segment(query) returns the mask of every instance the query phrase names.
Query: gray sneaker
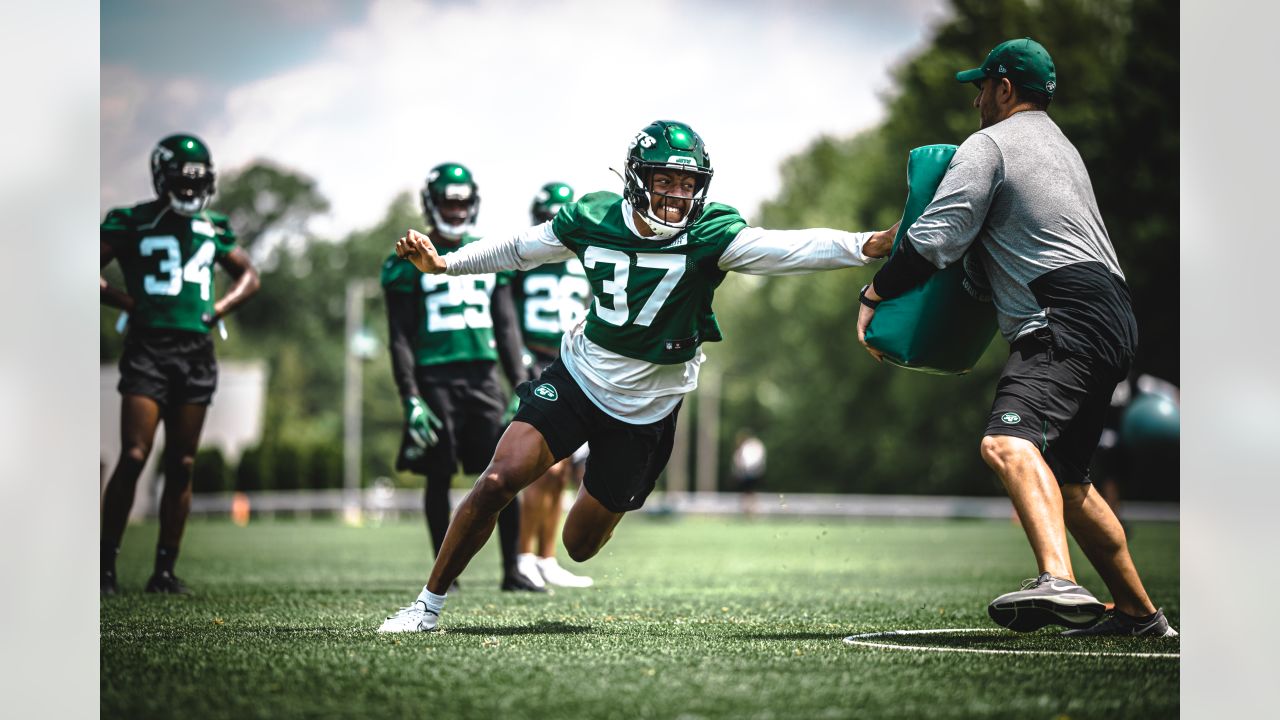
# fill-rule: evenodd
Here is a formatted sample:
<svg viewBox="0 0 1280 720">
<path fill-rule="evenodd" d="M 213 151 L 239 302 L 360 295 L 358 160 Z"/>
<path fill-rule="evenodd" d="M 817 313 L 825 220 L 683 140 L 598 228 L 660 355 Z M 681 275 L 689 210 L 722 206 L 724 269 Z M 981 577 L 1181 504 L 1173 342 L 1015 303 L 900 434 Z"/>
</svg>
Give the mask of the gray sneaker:
<svg viewBox="0 0 1280 720">
<path fill-rule="evenodd" d="M 1086 589 L 1072 581 L 1054 577 L 1046 572 L 1036 578 L 1025 581 L 1020 590 L 1001 595 L 991 602 L 988 607 L 989 616 L 997 624 L 1017 632 L 1031 632 L 1050 624 L 1073 628 L 1088 628 L 1096 623 L 1105 611 L 1105 606 Z"/>
<path fill-rule="evenodd" d="M 1070 630 L 1060 633 L 1064 636 L 1076 637 L 1095 636 L 1178 637 L 1178 632 L 1170 626 L 1162 610 L 1158 609 L 1154 616 L 1149 621 L 1141 621 L 1118 611 L 1113 612 L 1091 627 Z"/>
</svg>

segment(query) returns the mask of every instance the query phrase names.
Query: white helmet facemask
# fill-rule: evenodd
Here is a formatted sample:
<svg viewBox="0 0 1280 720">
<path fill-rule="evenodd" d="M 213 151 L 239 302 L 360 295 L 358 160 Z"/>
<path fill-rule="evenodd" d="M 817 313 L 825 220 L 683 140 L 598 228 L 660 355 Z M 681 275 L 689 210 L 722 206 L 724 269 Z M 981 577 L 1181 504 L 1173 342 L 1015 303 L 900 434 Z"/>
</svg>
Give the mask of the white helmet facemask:
<svg viewBox="0 0 1280 720">
<path fill-rule="evenodd" d="M 453 240 L 459 239 L 474 226 L 475 208 L 467 214 L 467 219 L 460 223 L 454 224 L 448 223 L 442 216 L 437 205 L 433 201 L 429 206 L 433 226 L 438 233 L 446 238 Z M 470 201 L 473 197 L 473 190 L 469 184 L 459 183 L 446 185 L 443 200 Z"/>
</svg>

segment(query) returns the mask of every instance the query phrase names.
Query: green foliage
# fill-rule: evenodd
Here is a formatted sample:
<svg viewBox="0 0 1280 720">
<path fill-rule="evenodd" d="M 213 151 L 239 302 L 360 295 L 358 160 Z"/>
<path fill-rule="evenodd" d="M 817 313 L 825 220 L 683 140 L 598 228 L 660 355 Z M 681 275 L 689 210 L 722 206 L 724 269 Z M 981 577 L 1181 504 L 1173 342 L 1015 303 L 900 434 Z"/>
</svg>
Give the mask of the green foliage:
<svg viewBox="0 0 1280 720">
<path fill-rule="evenodd" d="M 194 493 L 222 493 L 231 489 L 234 482 L 234 476 L 220 449 L 216 448 L 200 448 L 195 456 L 194 463 L 192 484 Z"/>
<path fill-rule="evenodd" d="M 226 214 L 238 238 L 238 243 L 260 260 L 265 253 L 255 252 L 260 241 L 274 236 L 283 239 L 307 235 L 307 222 L 315 215 L 329 210 L 329 203 L 318 191 L 313 179 L 266 161 L 259 161 L 231 174 L 219 181 L 213 208 Z"/>
<path fill-rule="evenodd" d="M 141 593 L 153 560 L 147 542 L 125 542 L 118 564 L 123 595 L 101 598 L 101 713 L 104 718 L 172 717 L 175 710 L 194 718 L 404 718 L 423 716 L 457 718 L 1010 718 L 1173 718 L 1179 714 L 1179 663 L 1168 658 L 1076 657 L 1059 654 L 1008 656 L 908 652 L 844 646 L 842 636 L 898 629 L 977 628 L 982 632 L 928 637 L 926 644 L 973 649 L 1177 653 L 1179 639 L 1063 639 L 1051 629 L 1019 636 L 993 626 L 984 609 L 991 597 L 1015 588 L 1030 560 L 1021 528 L 1006 521 L 897 521 L 656 519 L 642 515 L 626 519 L 601 555 L 579 568 L 559 553 L 568 568 L 596 577 L 589 590 L 558 589 L 552 598 L 500 592 L 497 542 L 487 543 L 461 578 L 463 592 L 451 595 L 443 617 L 444 633 L 386 636 L 374 632 L 380 621 L 419 592 L 430 549 L 420 518 L 358 529 L 327 522 L 251 522 L 247 528 L 200 520 L 189 522 L 178 571 L 195 591 L 190 597 L 166 598 Z M 1180 629 L 1177 524 L 1139 524 L 1130 547 L 1153 599 Z M 1078 551 L 1073 557 L 1081 583 L 1101 594 L 1104 587 Z M 153 526 L 130 530 L 130 538 L 152 536 Z"/>
<path fill-rule="evenodd" d="M 270 489 L 270 479 L 273 474 L 269 456 L 263 451 L 263 447 L 259 445 L 245 450 L 242 454 L 236 469 L 235 480 L 235 490 L 242 492 L 252 492 Z"/>
<path fill-rule="evenodd" d="M 1176 14 L 1150 0 L 1110 3 L 1081 0 L 1047 3 L 1024 0 L 956 0 L 954 17 L 938 27 L 930 44 L 895 69 L 883 124 L 849 138 L 822 137 L 782 166 L 783 190 L 761 208 L 760 225 L 777 228 L 830 227 L 863 230 L 889 227 L 900 215 L 905 196 L 905 169 L 908 150 L 928 143 L 960 143 L 979 126 L 972 87 L 955 82 L 954 72 L 976 66 L 1000 40 L 1030 35 L 1044 44 L 1056 59 L 1059 87 L 1049 112 L 1080 151 L 1091 174 L 1103 215 L 1133 293 L 1142 341 L 1136 369 L 1178 381 L 1177 281 L 1178 35 Z M 856 492 L 986 494 L 1002 492 L 976 451 L 1007 345 L 998 339 L 971 374 L 961 377 L 932 377 L 875 364 L 856 342 L 857 293 L 875 272 L 873 268 L 770 280 L 732 275 L 717 294 L 717 310 L 727 341 L 706 351 L 725 373 L 724 457 L 737 427 L 755 427 L 769 450 L 770 477 L 780 468 L 789 482 L 770 485 L 769 491 L 808 490 Z"/>
</svg>

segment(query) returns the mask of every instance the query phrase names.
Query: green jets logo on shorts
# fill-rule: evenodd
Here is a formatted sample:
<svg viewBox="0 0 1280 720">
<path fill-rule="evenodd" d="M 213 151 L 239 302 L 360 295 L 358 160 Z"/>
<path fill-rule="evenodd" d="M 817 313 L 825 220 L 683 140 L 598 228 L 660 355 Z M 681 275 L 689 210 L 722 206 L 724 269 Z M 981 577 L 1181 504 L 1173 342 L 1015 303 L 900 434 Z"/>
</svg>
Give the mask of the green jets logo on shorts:
<svg viewBox="0 0 1280 720">
<path fill-rule="evenodd" d="M 555 388 L 551 385 L 547 383 L 543 383 L 534 389 L 533 393 L 537 396 L 553 402 L 558 399 L 558 394 Z"/>
<path fill-rule="evenodd" d="M 1006 412 L 1001 417 L 1001 421 L 1007 424 L 1012 425 L 1020 423 L 1021 419 L 1019 415 L 1015 412 Z"/>
</svg>

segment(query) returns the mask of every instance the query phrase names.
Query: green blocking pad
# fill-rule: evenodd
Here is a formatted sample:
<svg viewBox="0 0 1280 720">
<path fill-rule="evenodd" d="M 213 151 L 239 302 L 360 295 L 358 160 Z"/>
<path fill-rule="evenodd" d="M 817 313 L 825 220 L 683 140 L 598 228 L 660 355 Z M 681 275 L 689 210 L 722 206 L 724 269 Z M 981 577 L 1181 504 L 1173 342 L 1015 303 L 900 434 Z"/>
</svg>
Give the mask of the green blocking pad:
<svg viewBox="0 0 1280 720">
<path fill-rule="evenodd" d="M 965 276 L 962 262 L 958 262 L 935 273 L 926 283 L 896 298 L 884 301 L 879 305 L 866 334 L 867 344 L 884 353 L 886 360 L 907 369 L 936 374 L 962 374 L 970 371 L 988 347 L 998 328 L 993 304 L 974 299 L 963 286 Z M 910 151 L 907 168 L 908 196 L 901 222 L 894 241 L 893 252 L 897 251 L 908 229 L 920 216 L 932 200 L 957 148 L 953 145 L 940 144 L 920 147 Z"/>
</svg>

